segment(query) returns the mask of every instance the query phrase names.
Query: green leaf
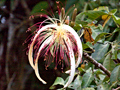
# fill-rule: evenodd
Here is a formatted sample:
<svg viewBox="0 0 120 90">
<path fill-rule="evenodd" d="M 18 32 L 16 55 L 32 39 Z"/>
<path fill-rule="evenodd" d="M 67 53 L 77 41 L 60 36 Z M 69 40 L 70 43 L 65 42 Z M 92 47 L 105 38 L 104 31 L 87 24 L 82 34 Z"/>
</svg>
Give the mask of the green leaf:
<svg viewBox="0 0 120 90">
<path fill-rule="evenodd" d="M 118 59 L 120 59 L 120 53 L 117 54 Z"/>
<path fill-rule="evenodd" d="M 120 28 L 116 28 L 113 32 L 114 33 L 119 32 L 120 30 Z"/>
<path fill-rule="evenodd" d="M 83 88 L 85 89 L 81 89 L 84 90 L 96 90 L 93 88 Z"/>
<path fill-rule="evenodd" d="M 95 39 L 100 33 L 102 33 L 102 31 L 100 25 L 97 27 L 93 26 L 91 27 L 92 31 L 92 37 L 95 41 Z"/>
<path fill-rule="evenodd" d="M 116 66 L 114 62 L 111 58 L 111 54 L 109 53 L 105 58 L 103 64 L 103 66 L 105 66 L 107 70 L 112 71 L 115 67 Z"/>
<path fill-rule="evenodd" d="M 81 88 L 82 78 L 79 74 L 75 79 L 73 83 L 71 84 L 73 85 L 69 85 L 69 88 L 77 90 L 81 90 Z"/>
<path fill-rule="evenodd" d="M 97 61 L 102 59 L 108 50 L 109 46 L 110 45 L 106 42 L 108 41 L 104 42 L 104 44 L 101 44 L 97 43 L 94 45 L 95 51 L 96 52 L 92 53 L 92 57 L 96 60 L 97 60 Z"/>
<path fill-rule="evenodd" d="M 47 13 L 45 11 L 41 11 L 42 8 L 44 10 L 48 8 L 48 3 L 46 1 L 42 1 L 38 3 L 37 3 L 33 8 L 31 12 L 31 14 L 38 13 L 38 12 L 43 13 Z"/>
<path fill-rule="evenodd" d="M 82 43 L 83 49 L 85 49 L 89 48 L 93 49 L 93 47 L 92 43 L 88 42 L 86 44 Z"/>
<path fill-rule="evenodd" d="M 4 5 L 4 4 L 6 0 L 0 0 L 0 6 Z"/>
<path fill-rule="evenodd" d="M 52 86 L 60 84 L 58 85 L 64 85 L 65 81 L 62 79 L 64 78 L 58 77 L 57 76 L 56 80 L 55 80 L 53 85 Z"/>
<path fill-rule="evenodd" d="M 98 86 L 97 89 L 98 90 L 109 90 L 109 88 L 108 84 L 102 84 Z"/>
<path fill-rule="evenodd" d="M 109 8 L 106 6 L 101 6 L 99 7 L 94 9 L 94 11 L 105 11 L 109 12 Z"/>
<path fill-rule="evenodd" d="M 87 20 L 88 19 L 94 20 L 103 15 L 104 15 L 108 14 L 102 11 L 98 11 L 88 10 L 90 11 L 83 12 L 77 15 L 76 18 L 75 22 L 79 24 L 82 24 L 84 25 L 88 23 L 82 20 L 83 15 L 84 15 L 88 16 Z M 83 23 L 83 22 L 84 22 L 85 23 Z"/>
<path fill-rule="evenodd" d="M 83 76 L 81 87 L 82 85 L 82 88 L 85 88 L 89 86 L 92 81 L 93 81 L 94 77 L 92 73 L 93 72 L 86 72 Z"/>
<path fill-rule="evenodd" d="M 120 18 L 114 15 L 112 15 L 113 19 L 115 22 L 116 23 L 120 25 Z"/>
<path fill-rule="evenodd" d="M 108 34 L 109 33 L 100 33 L 95 39 L 94 44 L 98 42 L 96 41 L 98 41 L 104 38 L 104 36 Z"/>
<path fill-rule="evenodd" d="M 82 18 L 85 14 L 86 13 L 82 12 L 81 13 L 77 15 L 75 21 L 77 24 L 81 24 L 83 26 L 88 24 L 88 22 L 82 20 Z"/>
<path fill-rule="evenodd" d="M 103 81 L 106 75 L 101 74 L 98 75 L 100 79 L 101 80 Z"/>
<path fill-rule="evenodd" d="M 104 15 L 108 14 L 102 11 L 95 11 L 91 10 L 86 12 L 85 11 L 85 15 L 87 15 L 89 19 L 94 20 L 103 15 Z"/>
<path fill-rule="evenodd" d="M 114 15 L 117 11 L 117 9 L 114 9 L 110 11 L 110 14 Z"/>
<path fill-rule="evenodd" d="M 85 70 L 83 68 L 79 67 L 78 66 L 78 70 L 81 72 L 85 72 Z"/>
<path fill-rule="evenodd" d="M 115 67 L 111 73 L 110 80 L 110 84 L 112 84 L 117 81 L 118 82 L 120 82 L 120 65 L 116 67 Z"/>
<path fill-rule="evenodd" d="M 120 43 L 120 32 L 119 30 L 118 35 L 116 39 L 118 43 L 119 41 Z"/>
</svg>

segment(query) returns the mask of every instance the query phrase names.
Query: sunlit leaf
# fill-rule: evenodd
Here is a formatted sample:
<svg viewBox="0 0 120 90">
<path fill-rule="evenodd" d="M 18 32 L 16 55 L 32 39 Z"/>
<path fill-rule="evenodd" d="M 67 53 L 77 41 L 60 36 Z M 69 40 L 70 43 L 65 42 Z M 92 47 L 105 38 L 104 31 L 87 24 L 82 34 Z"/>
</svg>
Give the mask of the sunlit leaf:
<svg viewBox="0 0 120 90">
<path fill-rule="evenodd" d="M 120 59 L 120 53 L 117 54 L 118 59 Z"/>
<path fill-rule="evenodd" d="M 109 12 L 109 10 L 107 6 L 101 6 L 99 7 L 94 9 L 94 11 L 105 11 Z"/>
<path fill-rule="evenodd" d="M 110 11 L 110 14 L 114 15 L 117 11 L 117 9 L 114 9 Z"/>
<path fill-rule="evenodd" d="M 114 15 L 112 15 L 113 18 L 115 22 L 116 23 L 120 25 L 120 18 Z"/>
<path fill-rule="evenodd" d="M 105 20 L 108 18 L 108 15 L 102 15 L 102 19 Z"/>
<path fill-rule="evenodd" d="M 55 80 L 53 85 L 52 86 L 60 84 L 58 85 L 64 85 L 64 81 L 63 78 L 59 77 L 57 77 L 56 80 Z"/>
</svg>

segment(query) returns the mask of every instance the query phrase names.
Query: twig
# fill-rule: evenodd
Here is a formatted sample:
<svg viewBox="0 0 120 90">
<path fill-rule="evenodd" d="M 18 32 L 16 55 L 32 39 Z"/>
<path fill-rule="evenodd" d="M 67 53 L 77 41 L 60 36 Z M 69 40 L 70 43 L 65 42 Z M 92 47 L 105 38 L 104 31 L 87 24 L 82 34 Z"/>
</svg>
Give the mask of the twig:
<svg viewBox="0 0 120 90">
<path fill-rule="evenodd" d="M 14 78 L 15 80 L 16 73 L 14 73 L 11 78 L 8 84 L 7 89 L 7 90 L 11 90 L 11 88 Z"/>
<path fill-rule="evenodd" d="M 28 7 L 27 2 L 26 4 L 25 0 L 21 0 L 21 3 L 26 12 L 25 11 L 26 15 L 28 15 L 29 17 L 30 13 L 30 9 Z"/>
<path fill-rule="evenodd" d="M 84 52 L 83 54 L 86 59 L 87 57 L 88 61 L 89 61 L 95 65 L 95 66 L 99 68 L 103 71 L 104 71 L 104 73 L 108 75 L 110 77 L 111 74 L 110 73 L 101 63 L 99 63 L 86 53 Z"/>
<path fill-rule="evenodd" d="M 117 89 L 112 89 L 115 90 L 120 90 L 120 87 L 115 88 Z"/>
</svg>

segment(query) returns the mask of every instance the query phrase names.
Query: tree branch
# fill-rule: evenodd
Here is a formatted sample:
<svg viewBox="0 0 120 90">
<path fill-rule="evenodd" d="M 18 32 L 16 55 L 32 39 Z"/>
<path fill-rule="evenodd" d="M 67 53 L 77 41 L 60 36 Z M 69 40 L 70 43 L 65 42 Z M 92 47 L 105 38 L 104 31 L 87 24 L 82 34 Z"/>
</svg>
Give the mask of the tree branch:
<svg viewBox="0 0 120 90">
<path fill-rule="evenodd" d="M 115 90 L 120 90 L 120 87 L 115 88 L 117 89 L 112 89 Z"/>
<path fill-rule="evenodd" d="M 84 51 L 83 55 L 87 60 L 88 58 L 88 62 L 89 61 L 95 65 L 95 66 L 99 68 L 103 71 L 104 71 L 104 73 L 108 75 L 110 78 L 111 73 L 100 63 L 99 63 L 86 53 Z"/>
</svg>

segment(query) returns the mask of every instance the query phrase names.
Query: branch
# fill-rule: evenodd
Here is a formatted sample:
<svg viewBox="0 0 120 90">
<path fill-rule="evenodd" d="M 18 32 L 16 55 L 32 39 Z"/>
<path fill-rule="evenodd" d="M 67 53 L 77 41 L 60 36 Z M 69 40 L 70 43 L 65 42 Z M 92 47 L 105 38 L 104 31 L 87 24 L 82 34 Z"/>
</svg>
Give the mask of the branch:
<svg viewBox="0 0 120 90">
<path fill-rule="evenodd" d="M 88 58 L 88 62 L 89 61 L 95 65 L 95 66 L 99 68 L 103 71 L 104 71 L 104 73 L 108 75 L 110 78 L 111 73 L 100 63 L 99 63 L 86 53 L 84 51 L 83 55 L 87 60 Z"/>
<path fill-rule="evenodd" d="M 21 0 L 21 3 L 23 7 L 25 10 L 26 15 L 28 15 L 29 17 L 30 13 L 30 9 L 28 7 L 27 2 L 26 4 L 25 0 Z"/>
<path fill-rule="evenodd" d="M 112 89 L 115 90 L 120 90 L 120 87 L 115 88 L 117 89 Z"/>
</svg>

